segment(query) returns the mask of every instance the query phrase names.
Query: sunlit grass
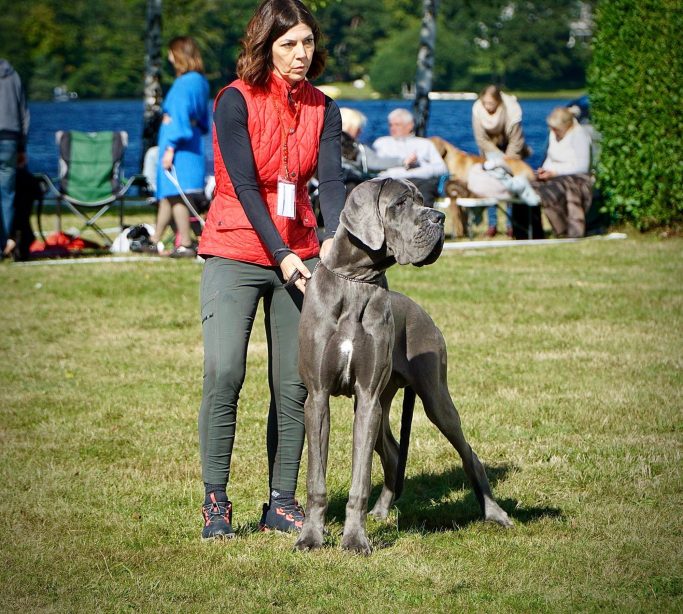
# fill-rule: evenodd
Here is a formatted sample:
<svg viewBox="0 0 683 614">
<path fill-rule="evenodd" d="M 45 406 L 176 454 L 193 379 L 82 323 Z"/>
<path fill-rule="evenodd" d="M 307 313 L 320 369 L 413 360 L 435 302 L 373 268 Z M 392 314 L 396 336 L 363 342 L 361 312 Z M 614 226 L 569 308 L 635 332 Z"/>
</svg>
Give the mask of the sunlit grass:
<svg viewBox="0 0 683 614">
<path fill-rule="evenodd" d="M 349 486 L 352 409 L 347 399 L 334 401 L 328 483 L 331 496 L 326 549 L 310 554 L 292 552 L 292 537 L 255 531 L 267 488 L 265 437 L 267 370 L 262 315 L 255 326 L 241 403 L 230 493 L 239 537 L 228 544 L 208 546 L 199 542 L 201 489 L 195 422 L 201 394 L 202 351 L 198 309 L 199 263 L 183 261 L 51 266 L 0 265 L 1 309 L 0 501 L 0 611 L 421 611 L 428 612 L 681 611 L 683 606 L 681 509 L 683 242 L 646 236 L 611 242 L 593 240 L 571 245 L 448 253 L 426 268 L 393 267 L 389 283 L 422 303 L 442 329 L 449 347 L 449 384 L 471 444 L 486 465 L 496 497 L 517 524 L 509 532 L 483 522 L 454 450 L 417 409 L 405 493 L 385 523 L 369 522 L 375 552 L 368 558 L 349 555 L 339 549 L 346 494 Z M 382 483 L 378 462 L 374 462 L 373 494 Z M 305 461 L 298 496 L 305 501 Z M 132 221 L 153 221 L 143 213 Z"/>
</svg>

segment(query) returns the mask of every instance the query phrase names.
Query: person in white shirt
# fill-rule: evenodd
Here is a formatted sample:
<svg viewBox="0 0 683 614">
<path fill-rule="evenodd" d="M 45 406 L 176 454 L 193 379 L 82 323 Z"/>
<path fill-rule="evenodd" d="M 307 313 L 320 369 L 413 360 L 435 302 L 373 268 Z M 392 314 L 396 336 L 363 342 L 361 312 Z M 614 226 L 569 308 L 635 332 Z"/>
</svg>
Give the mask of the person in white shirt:
<svg viewBox="0 0 683 614">
<path fill-rule="evenodd" d="M 578 122 L 572 112 L 564 107 L 558 107 L 551 112 L 547 119 L 547 123 L 550 130 L 548 148 L 545 160 L 537 173 L 538 179 L 544 181 L 557 176 L 590 172 L 590 162 L 591 140 L 588 134 Z"/>
<path fill-rule="evenodd" d="M 591 206 L 593 195 L 593 178 L 591 174 L 591 138 L 567 107 L 558 107 L 551 112 L 547 119 L 547 123 L 550 130 L 547 154 L 542 166 L 537 172 L 538 181 L 531 184 L 540 197 L 543 210 L 557 236 L 575 238 L 584 236 L 586 232 L 586 213 Z"/>
<path fill-rule="evenodd" d="M 358 110 L 347 107 L 340 107 L 342 126 L 342 167 L 344 171 L 348 166 L 361 177 L 368 178 L 386 169 L 403 165 L 403 159 L 397 156 L 385 157 L 378 156 L 371 147 L 360 142 L 360 135 L 367 122 L 366 116 Z"/>
<path fill-rule="evenodd" d="M 403 160 L 403 165 L 389 168 L 379 174 L 380 177 L 388 177 L 398 179 L 404 178 L 413 182 L 423 195 L 425 205 L 432 207 L 435 199 L 438 195 L 438 186 L 442 175 L 448 174 L 448 170 L 441 156 L 434 145 L 429 139 L 414 136 L 414 120 L 412 114 L 405 109 L 400 108 L 392 111 L 388 116 L 388 120 L 390 136 L 381 137 L 375 140 L 373 148 L 379 157 L 397 157 Z"/>
</svg>

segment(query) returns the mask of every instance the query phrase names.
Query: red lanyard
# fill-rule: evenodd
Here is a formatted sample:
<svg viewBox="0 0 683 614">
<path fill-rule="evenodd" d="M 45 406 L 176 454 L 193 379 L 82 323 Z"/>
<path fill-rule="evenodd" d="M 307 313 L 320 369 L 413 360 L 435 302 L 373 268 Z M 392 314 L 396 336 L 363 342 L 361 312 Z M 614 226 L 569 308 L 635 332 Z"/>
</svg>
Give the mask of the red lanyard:
<svg viewBox="0 0 683 614">
<path fill-rule="evenodd" d="M 273 96 L 273 102 L 277 112 L 281 128 L 282 155 L 282 159 L 285 172 L 285 179 L 289 181 L 290 179 L 290 174 L 288 164 L 288 144 L 287 140 L 288 134 L 294 134 L 298 122 L 300 110 L 300 103 L 294 100 L 295 113 L 294 118 L 289 127 L 286 127 L 281 108 L 277 100 Z"/>
</svg>

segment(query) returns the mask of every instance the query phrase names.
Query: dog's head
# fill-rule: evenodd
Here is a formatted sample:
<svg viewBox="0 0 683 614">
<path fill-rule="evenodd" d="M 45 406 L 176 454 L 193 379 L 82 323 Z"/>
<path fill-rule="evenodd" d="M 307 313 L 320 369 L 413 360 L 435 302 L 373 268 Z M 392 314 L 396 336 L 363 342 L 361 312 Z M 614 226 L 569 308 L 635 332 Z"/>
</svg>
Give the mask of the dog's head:
<svg viewBox="0 0 683 614">
<path fill-rule="evenodd" d="M 444 243 L 444 213 L 424 206 L 422 197 L 419 191 L 410 181 L 378 178 L 363 182 L 352 191 L 347 200 L 340 218 L 341 224 L 368 249 L 374 251 L 385 249 L 388 256 L 393 256 L 398 264 L 412 264 L 420 266 L 434 262 L 440 254 Z"/>
</svg>

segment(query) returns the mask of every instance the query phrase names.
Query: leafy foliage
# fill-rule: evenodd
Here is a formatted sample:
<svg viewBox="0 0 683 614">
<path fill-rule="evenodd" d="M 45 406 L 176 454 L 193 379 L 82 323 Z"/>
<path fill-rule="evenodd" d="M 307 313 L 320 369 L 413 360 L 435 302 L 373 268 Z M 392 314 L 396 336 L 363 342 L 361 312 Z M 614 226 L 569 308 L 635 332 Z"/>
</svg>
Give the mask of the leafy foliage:
<svg viewBox="0 0 683 614">
<path fill-rule="evenodd" d="M 403 29 L 397 31 L 379 45 L 369 67 L 369 75 L 374 88 L 384 95 L 391 95 L 401 91 L 402 84 L 411 83 L 415 77 L 420 25 L 419 20 L 414 20 Z M 442 20 L 437 26 L 437 44 L 433 80 L 434 90 L 466 89 L 471 84 L 461 76 L 466 74 L 469 64 L 469 58 L 467 40 L 462 36 L 446 28 Z"/>
<path fill-rule="evenodd" d="M 683 13 L 677 0 L 619 0 L 600 2 L 597 13 L 598 31 L 590 74 L 590 89 L 594 121 L 603 138 L 599 166 L 599 180 L 607 198 L 609 211 L 618 218 L 630 220 L 643 229 L 680 220 L 683 216 L 683 175 L 680 164 L 683 159 L 683 126 L 681 86 L 683 82 L 683 43 L 679 34 L 683 28 Z"/>
<path fill-rule="evenodd" d="M 146 0 L 33 0 L 29 3 L 0 0 L 0 56 L 9 59 L 27 82 L 31 99 L 50 98 L 54 87 L 63 84 L 83 97 L 138 97 L 142 93 Z M 439 8 L 435 84 L 438 89 L 472 89 L 492 81 L 514 88 L 550 89 L 581 86 L 589 47 L 583 43 L 568 47 L 570 25 L 580 3 L 557 0 L 493 0 L 483 4 L 468 0 L 441 0 Z M 348 81 L 373 75 L 376 88 L 387 94 L 399 94 L 402 84 L 414 81 L 419 22 L 423 4 L 412 0 L 319 0 L 309 3 L 320 20 L 330 57 L 324 80 Z M 244 28 L 255 7 L 257 0 L 188 0 L 182 3 L 163 2 L 163 40 L 188 33 L 196 38 L 203 53 L 208 76 L 214 91 L 234 77 L 234 69 Z M 166 86 L 172 81 L 170 70 L 165 71 Z"/>
</svg>

